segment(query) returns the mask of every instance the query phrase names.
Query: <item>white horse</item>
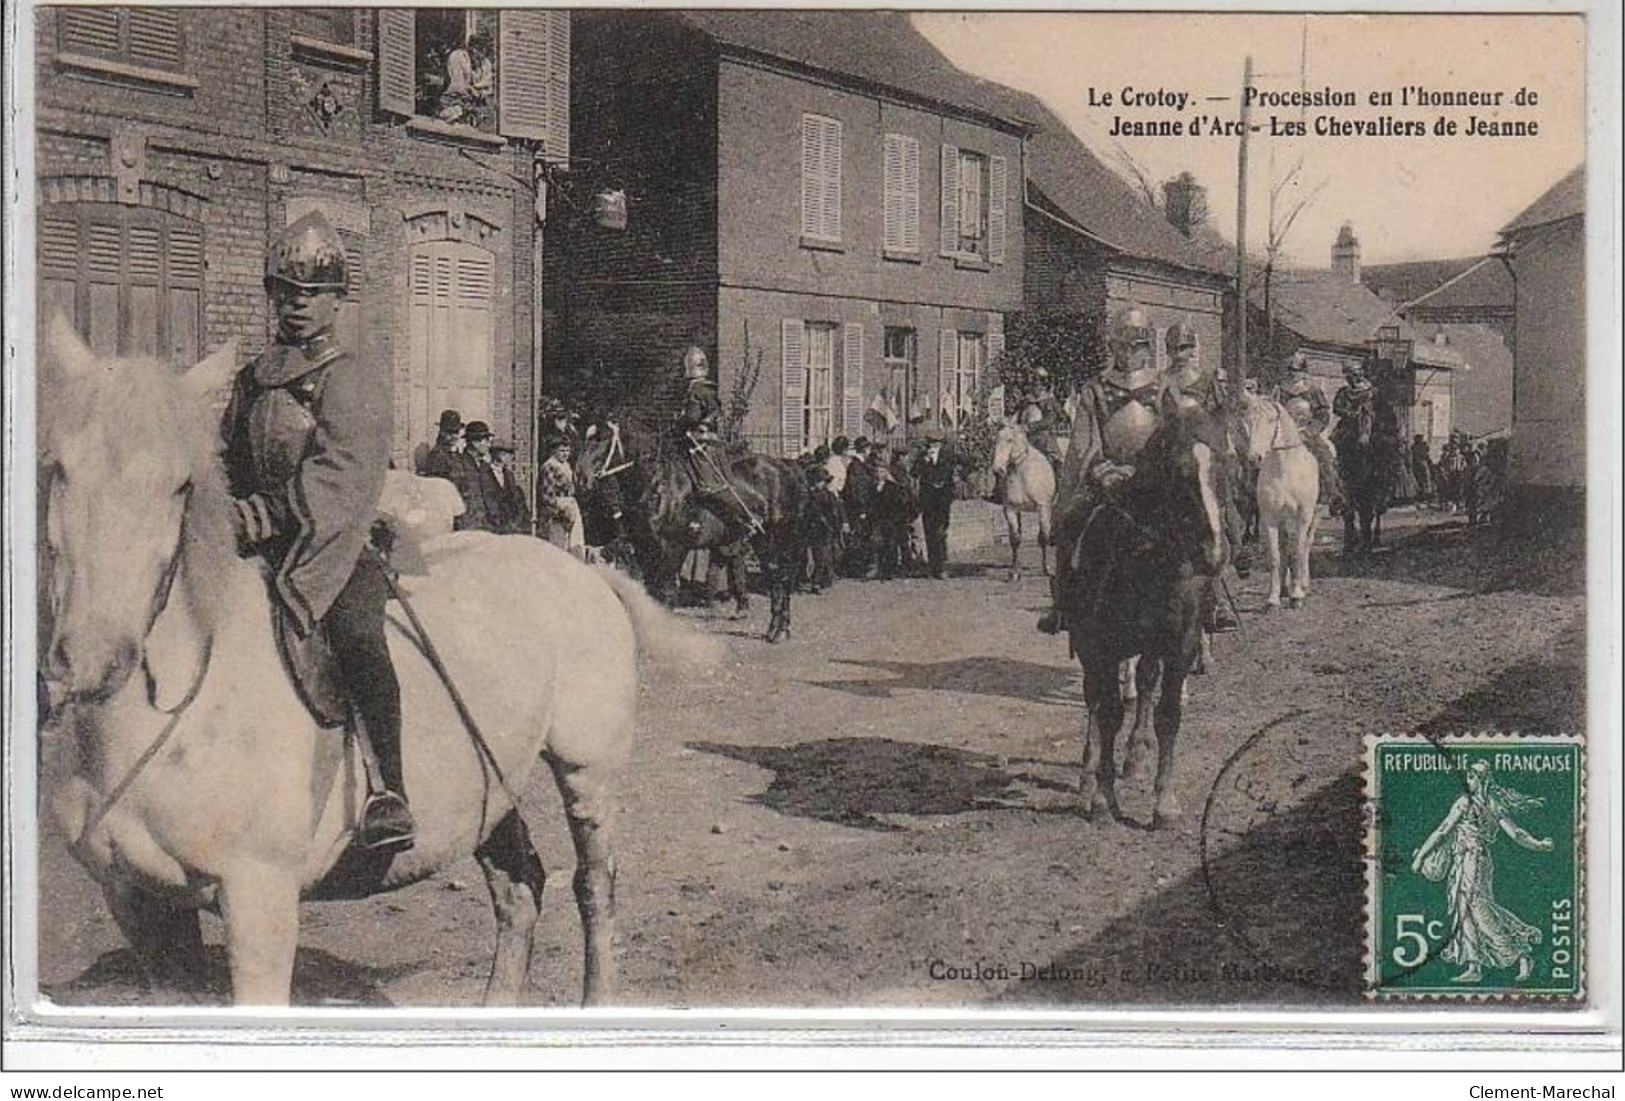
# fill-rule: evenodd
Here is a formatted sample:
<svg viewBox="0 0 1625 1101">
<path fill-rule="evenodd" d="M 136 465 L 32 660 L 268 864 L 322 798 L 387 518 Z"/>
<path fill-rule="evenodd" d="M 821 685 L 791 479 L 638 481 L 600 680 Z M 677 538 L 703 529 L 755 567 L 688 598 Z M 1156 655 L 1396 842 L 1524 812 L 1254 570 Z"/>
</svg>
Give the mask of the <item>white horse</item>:
<svg viewBox="0 0 1625 1101">
<path fill-rule="evenodd" d="M 1303 440 L 1301 429 L 1281 403 L 1258 395 L 1248 395 L 1243 410 L 1242 421 L 1246 436 L 1248 458 L 1259 465 L 1257 496 L 1260 538 L 1266 550 L 1270 573 L 1266 610 L 1279 608 L 1284 587 L 1291 607 L 1299 608 L 1310 592 L 1309 560 L 1315 533 L 1320 482 L 1318 463 Z"/>
<path fill-rule="evenodd" d="M 112 912 L 152 978 L 196 988 L 202 978 L 199 908 L 217 909 L 223 920 L 234 1002 L 285 1005 L 290 999 L 301 897 L 355 897 L 407 885 L 472 852 L 485 873 L 498 922 L 487 1004 L 514 1004 L 526 980 L 545 873 L 516 805 L 542 756 L 562 797 L 578 860 L 573 884 L 584 930 L 584 1002 L 598 1004 L 614 994 L 614 862 L 610 837 L 618 780 L 633 744 L 640 641 L 655 657 L 705 660 L 709 644 L 665 616 L 631 579 L 592 569 L 542 540 L 482 533 L 451 533 L 423 548 L 427 576 L 402 579 L 427 642 L 392 608 L 390 642 L 402 689 L 404 772 L 418 826 L 415 849 L 395 856 L 352 849 L 351 842 L 367 783 L 356 741 L 314 722 L 279 661 L 263 563 L 237 557 L 219 448 L 217 393 L 236 367 L 230 346 L 183 375 L 149 360 L 97 360 L 59 321 L 41 377 L 42 673 L 56 700 L 45 725 L 48 803 L 75 855 L 103 886 Z M 441 657 L 462 698 L 456 701 L 431 666 L 430 647 Z"/>
<path fill-rule="evenodd" d="M 1006 421 L 1001 423 L 996 434 L 992 464 L 994 472 L 1002 478 L 1004 492 L 1002 503 L 1011 549 L 1010 581 L 1019 581 L 1019 550 L 1022 532 L 1021 513 L 1037 512 L 1039 528 L 1038 537 L 1043 574 L 1049 575 L 1048 556 L 1053 511 L 1057 488 L 1055 472 L 1049 459 L 1029 442 L 1026 432 L 1017 424 Z"/>
</svg>

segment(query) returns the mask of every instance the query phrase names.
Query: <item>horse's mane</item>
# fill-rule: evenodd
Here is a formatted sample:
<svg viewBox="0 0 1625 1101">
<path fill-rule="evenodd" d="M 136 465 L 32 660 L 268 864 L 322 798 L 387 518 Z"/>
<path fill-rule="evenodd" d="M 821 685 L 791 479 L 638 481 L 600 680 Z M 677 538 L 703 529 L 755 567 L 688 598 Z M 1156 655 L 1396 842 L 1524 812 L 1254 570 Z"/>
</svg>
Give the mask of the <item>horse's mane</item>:
<svg viewBox="0 0 1625 1101">
<path fill-rule="evenodd" d="M 226 586 L 221 583 L 225 572 L 236 560 L 232 509 L 222 458 L 221 404 L 198 391 L 181 372 L 150 358 L 103 358 L 72 372 L 58 367 L 45 375 L 39 404 L 41 461 L 47 463 L 80 440 L 96 434 L 109 451 L 109 461 L 121 465 L 141 454 L 172 454 L 189 474 L 193 486 L 186 509 L 184 554 L 190 579 L 187 585 L 190 603 L 206 628 L 219 623 Z"/>
</svg>

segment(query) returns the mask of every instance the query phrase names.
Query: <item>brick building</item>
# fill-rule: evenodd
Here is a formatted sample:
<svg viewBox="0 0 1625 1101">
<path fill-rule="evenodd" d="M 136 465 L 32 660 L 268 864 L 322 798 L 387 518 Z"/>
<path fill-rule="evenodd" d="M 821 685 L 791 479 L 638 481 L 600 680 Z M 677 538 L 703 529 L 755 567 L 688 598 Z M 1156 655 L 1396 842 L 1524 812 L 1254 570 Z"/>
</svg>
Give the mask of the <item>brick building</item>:
<svg viewBox="0 0 1625 1101">
<path fill-rule="evenodd" d="M 747 373 L 759 374 L 741 430 L 758 450 L 793 455 L 841 434 L 901 440 L 923 428 L 952 430 L 968 416 L 990 363 L 1002 348 L 1005 314 L 1020 308 L 1023 284 L 1022 123 L 985 106 L 984 84 L 958 71 L 897 12 L 606 11 L 577 13 L 574 26 L 573 114 L 579 175 L 587 184 L 626 190 L 629 222 L 623 233 L 602 230 L 579 199 L 548 231 L 548 387 L 603 392 L 655 411 L 673 396 L 683 348 L 693 342 L 710 352 L 724 402 Z"/>
<path fill-rule="evenodd" d="M 1160 335 L 1177 320 L 1196 332 L 1201 355 L 1209 366 L 1219 368 L 1224 345 L 1226 293 L 1233 283 L 1227 256 L 1193 242 L 1190 235 L 1201 226 L 1202 190 L 1187 174 L 1170 193 L 1167 216 L 1159 211 L 1083 144 L 1067 125 L 1034 96 L 1006 88 L 989 85 L 992 103 L 1035 124 L 1027 145 L 1027 185 L 1023 216 L 1026 246 L 1024 300 L 1026 309 L 1077 312 L 1105 320 L 1121 307 L 1140 305 L 1158 331 L 1157 354 L 1161 363 L 1166 355 Z"/>
<path fill-rule="evenodd" d="M 458 407 L 466 419 L 485 419 L 530 455 L 537 371 L 533 271 L 540 237 L 533 185 L 538 161 L 568 159 L 568 19 L 540 11 L 43 7 L 36 14 L 39 304 L 68 315 L 97 351 L 153 354 L 180 365 L 235 337 L 245 358 L 266 346 L 273 324 L 261 285 L 266 242 L 279 228 L 312 209 L 323 210 L 351 250 L 351 293 L 340 322 L 347 342 L 361 355 L 383 357 L 394 366 L 396 454 L 400 462 L 431 437 L 440 408 Z M 448 56 L 481 30 L 495 44 L 493 106 L 487 111 L 452 111 L 446 92 Z"/>
</svg>

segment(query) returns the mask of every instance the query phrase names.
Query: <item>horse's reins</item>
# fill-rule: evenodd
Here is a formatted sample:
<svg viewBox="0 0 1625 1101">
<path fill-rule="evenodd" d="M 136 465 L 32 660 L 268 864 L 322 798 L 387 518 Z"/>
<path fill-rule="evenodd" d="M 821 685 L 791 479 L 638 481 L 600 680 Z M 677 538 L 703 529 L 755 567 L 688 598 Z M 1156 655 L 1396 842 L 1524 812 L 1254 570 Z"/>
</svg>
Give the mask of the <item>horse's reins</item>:
<svg viewBox="0 0 1625 1101">
<path fill-rule="evenodd" d="M 145 655 L 142 664 L 147 675 L 149 706 L 168 718 L 162 730 L 134 762 L 93 813 L 88 816 L 74 844 L 79 845 L 102 822 L 172 736 L 185 712 L 194 704 L 199 695 L 212 658 L 213 634 L 204 637 L 202 655 L 196 677 L 180 701 L 171 710 L 158 707 L 153 695 L 154 687 L 149 670 L 145 670 Z M 143 641 L 150 635 L 160 615 L 167 608 L 178 573 L 185 536 L 185 507 L 177 535 L 175 549 L 167 563 L 162 581 L 154 594 Z M 189 481 L 184 489 L 188 507 L 194 486 Z"/>
<path fill-rule="evenodd" d="M 481 756 L 482 769 L 488 768 L 516 810 L 520 807 L 519 797 L 508 781 L 466 702 L 412 604 L 398 585 L 393 571 L 373 547 L 363 552 L 377 555 L 389 592 L 403 609 L 414 631 L 420 649 L 445 686 L 455 709 Z"/>
<path fill-rule="evenodd" d="M 630 468 L 635 464 L 635 460 L 626 456 L 618 424 L 610 423 L 610 439 L 599 469 L 593 474 L 594 481 L 610 477 Z M 617 455 L 623 460 L 618 466 L 611 466 Z"/>
</svg>

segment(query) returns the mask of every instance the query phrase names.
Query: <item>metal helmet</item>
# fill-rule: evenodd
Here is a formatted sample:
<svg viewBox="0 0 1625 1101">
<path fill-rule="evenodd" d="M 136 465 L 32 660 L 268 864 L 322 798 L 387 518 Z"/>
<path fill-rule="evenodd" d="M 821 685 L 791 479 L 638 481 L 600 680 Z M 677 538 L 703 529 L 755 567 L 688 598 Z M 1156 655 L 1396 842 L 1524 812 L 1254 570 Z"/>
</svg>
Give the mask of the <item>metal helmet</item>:
<svg viewBox="0 0 1625 1101">
<path fill-rule="evenodd" d="M 347 289 L 347 259 L 344 246 L 337 233 L 319 211 L 312 211 L 289 225 L 271 243 L 266 257 L 265 282 L 268 291 L 277 283 L 305 293 L 345 293 Z"/>
<path fill-rule="evenodd" d="M 1145 312 L 1138 307 L 1127 307 L 1115 313 L 1108 324 L 1107 339 L 1110 356 L 1110 364 L 1107 369 L 1108 378 L 1116 385 L 1131 390 L 1138 390 L 1153 383 L 1156 377 L 1155 354 L 1155 333 Z"/>
<path fill-rule="evenodd" d="M 1199 343 L 1196 331 L 1184 322 L 1174 322 L 1166 331 L 1164 339 L 1166 351 L 1170 359 L 1182 351 L 1188 349 L 1193 351 L 1198 348 Z"/>
<path fill-rule="evenodd" d="M 1136 305 L 1120 309 L 1111 318 L 1107 334 L 1108 344 L 1115 357 L 1143 348 L 1154 353 L 1155 343 L 1155 332 L 1145 312 Z"/>
<path fill-rule="evenodd" d="M 708 375 L 708 360 L 705 352 L 696 345 L 690 345 L 686 350 L 683 357 L 683 370 L 685 379 L 705 379 Z"/>
</svg>

